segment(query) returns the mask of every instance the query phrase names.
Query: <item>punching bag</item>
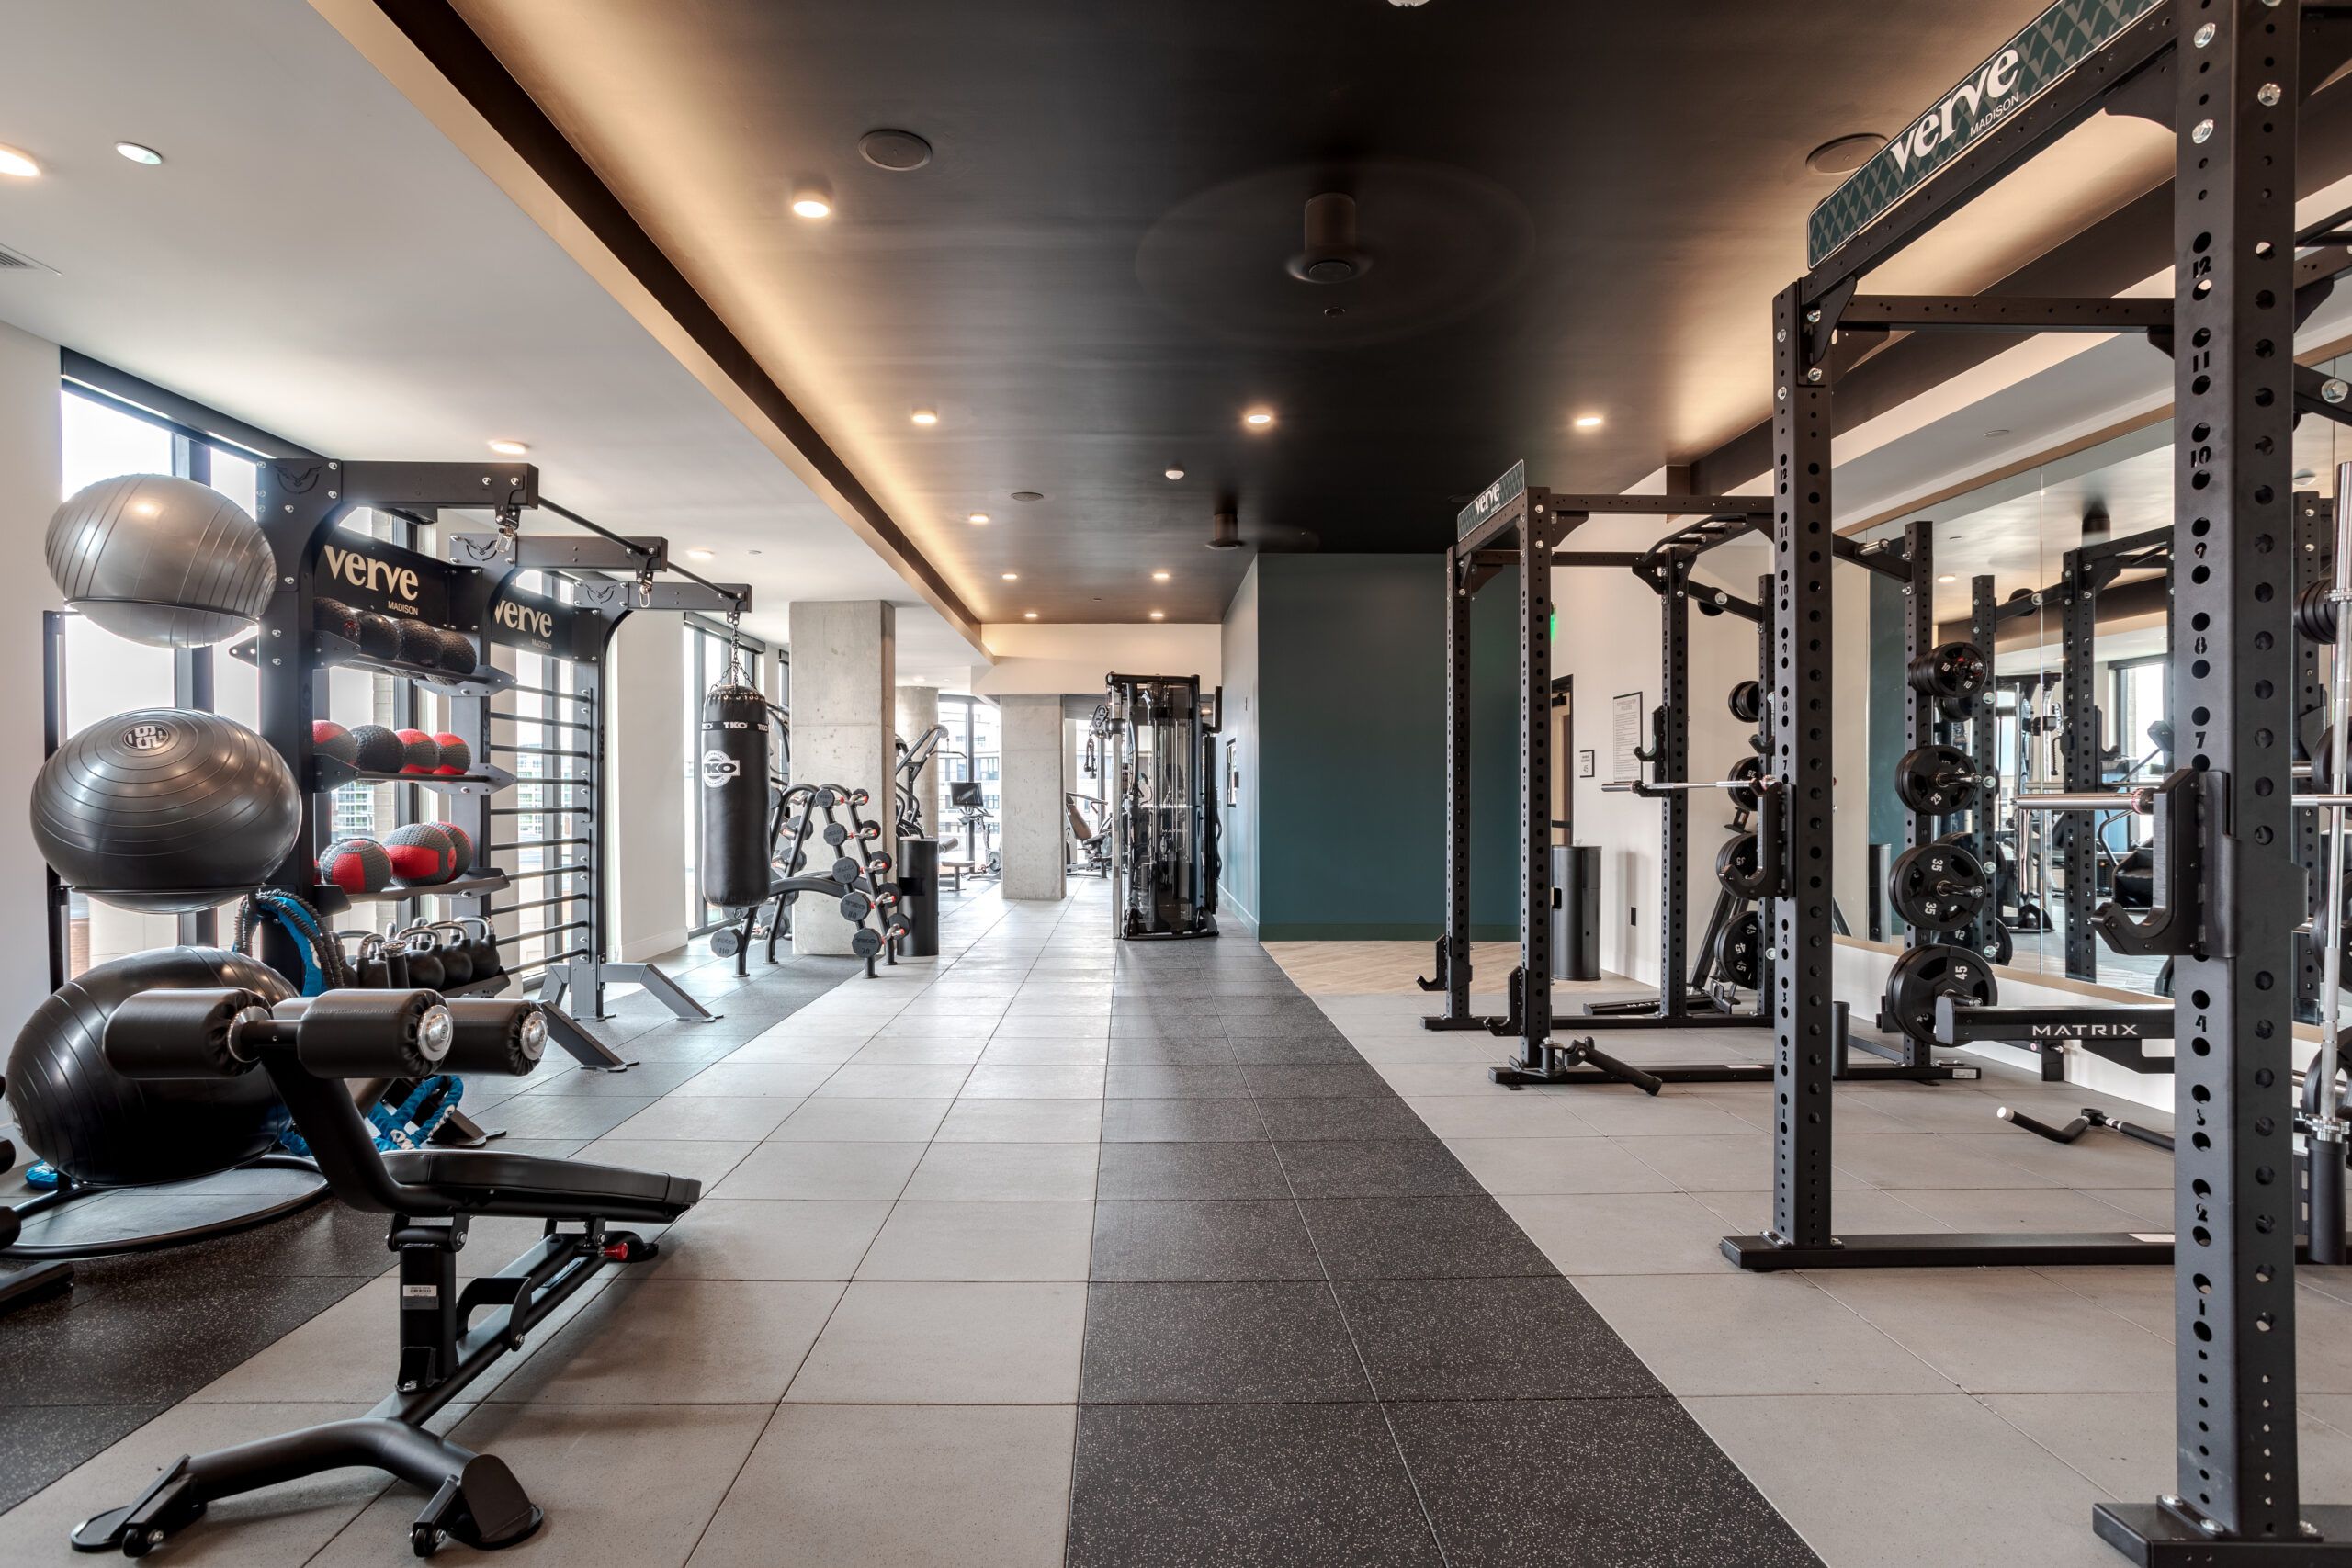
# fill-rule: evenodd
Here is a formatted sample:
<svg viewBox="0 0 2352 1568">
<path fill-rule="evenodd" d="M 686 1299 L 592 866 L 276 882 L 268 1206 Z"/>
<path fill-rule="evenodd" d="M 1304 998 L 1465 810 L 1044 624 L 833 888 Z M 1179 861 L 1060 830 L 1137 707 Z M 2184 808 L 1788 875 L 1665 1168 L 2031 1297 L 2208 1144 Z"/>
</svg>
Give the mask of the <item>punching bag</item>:
<svg viewBox="0 0 2352 1568">
<path fill-rule="evenodd" d="M 756 688 L 723 682 L 708 690 L 702 704 L 700 770 L 703 797 L 699 875 L 702 897 L 709 905 L 739 908 L 759 904 L 768 896 L 771 874 L 768 860 L 769 728 L 767 704 Z"/>
</svg>

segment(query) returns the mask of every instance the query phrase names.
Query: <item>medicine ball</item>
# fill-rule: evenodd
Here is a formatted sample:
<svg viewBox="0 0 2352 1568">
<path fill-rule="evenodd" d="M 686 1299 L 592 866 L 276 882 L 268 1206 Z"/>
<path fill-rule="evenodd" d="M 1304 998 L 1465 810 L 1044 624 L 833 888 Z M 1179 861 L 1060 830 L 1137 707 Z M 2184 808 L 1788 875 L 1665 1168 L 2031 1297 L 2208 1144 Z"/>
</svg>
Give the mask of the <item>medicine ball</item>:
<svg viewBox="0 0 2352 1568">
<path fill-rule="evenodd" d="M 382 845 L 367 838 L 353 838 L 336 841 L 319 858 L 320 879 L 350 893 L 378 893 L 390 886 L 392 879 L 392 862 Z"/>
<path fill-rule="evenodd" d="M 454 875 L 462 876 L 471 870 L 475 861 L 475 847 L 469 833 L 454 823 L 443 822 L 438 824 L 451 840 L 456 862 Z"/>
<path fill-rule="evenodd" d="M 357 644 L 361 635 L 360 613 L 340 600 L 320 597 L 313 600 L 313 623 L 315 629 Z"/>
<path fill-rule="evenodd" d="M 237 503 L 205 484 L 164 475 L 127 475 L 96 482 L 79 491 L 54 512 L 45 539 L 49 572 L 69 604 L 114 635 L 153 646 L 186 648 L 218 643 L 257 621 L 266 606 L 275 579 L 274 556 L 262 530 Z"/>
<path fill-rule="evenodd" d="M 374 612 L 361 611 L 357 613 L 358 626 L 357 640 L 361 653 L 372 659 L 392 660 L 399 657 L 401 645 L 400 624 L 389 615 Z"/>
<path fill-rule="evenodd" d="M 179 947 L 153 950 L 97 965 L 68 983 L 38 1007 L 17 1036 L 7 1066 L 8 1099 L 28 1145 L 72 1179 L 102 1186 L 141 1185 L 190 1179 L 225 1169 L 269 1151 L 277 1140 L 269 1121 L 276 1095 L 266 1073 L 187 1080 L 136 1080 L 120 1076 L 106 1061 L 101 1048 L 107 1021 L 124 1000 L 144 990 L 232 987 L 253 990 L 274 1003 L 293 995 L 293 987 L 273 969 L 243 954 L 219 949 Z"/>
<path fill-rule="evenodd" d="M 469 748 L 462 738 L 453 733 L 436 733 L 431 737 L 438 750 L 438 762 L 434 772 L 444 776 L 462 776 L 469 771 L 471 760 Z"/>
<path fill-rule="evenodd" d="M 103 719 L 69 739 L 40 768 L 31 798 L 31 825 L 37 846 L 65 881 L 120 907 L 163 912 L 210 908 L 229 892 L 258 886 L 292 852 L 301 829 L 301 797 L 296 780 L 279 754 L 255 732 L 219 715 L 157 707 Z"/>
<path fill-rule="evenodd" d="M 354 754 L 354 765 L 365 772 L 389 773 L 401 772 L 406 757 L 406 747 L 399 736 L 388 728 L 371 724 L 356 727 L 348 732 Z"/>
<path fill-rule="evenodd" d="M 461 633 L 445 628 L 440 633 L 439 664 L 445 671 L 460 675 L 470 675 L 478 669 L 479 660 L 471 638 Z"/>
<path fill-rule="evenodd" d="M 395 620 L 398 659 L 401 662 L 437 669 L 443 649 L 441 634 L 436 627 L 416 621 L 402 618 Z"/>
<path fill-rule="evenodd" d="M 404 728 L 394 732 L 402 748 L 402 759 L 398 771 L 407 774 L 431 774 L 440 766 L 440 747 L 430 733 L 410 728 Z"/>
<path fill-rule="evenodd" d="M 357 766 L 357 744 L 351 732 L 333 720 L 314 720 L 312 724 L 312 742 L 315 752 L 348 765 Z"/>
<path fill-rule="evenodd" d="M 457 876 L 457 844 L 439 823 L 421 822 L 399 828 L 381 841 L 390 859 L 394 881 L 404 886 L 438 885 Z"/>
</svg>

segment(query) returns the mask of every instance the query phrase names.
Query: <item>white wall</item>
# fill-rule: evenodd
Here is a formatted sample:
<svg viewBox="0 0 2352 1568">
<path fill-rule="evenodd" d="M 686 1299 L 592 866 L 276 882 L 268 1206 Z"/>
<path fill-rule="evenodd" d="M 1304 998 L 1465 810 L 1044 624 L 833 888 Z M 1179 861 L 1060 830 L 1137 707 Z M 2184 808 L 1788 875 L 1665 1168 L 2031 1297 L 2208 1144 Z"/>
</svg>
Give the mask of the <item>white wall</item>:
<svg viewBox="0 0 2352 1568">
<path fill-rule="evenodd" d="M 975 671 L 972 691 L 980 695 L 1100 694 L 1110 672 L 1198 676 L 1205 691 L 1220 681 L 1220 626 L 1212 624 L 1037 625 L 1009 623 L 984 626 L 984 639 L 997 664 Z"/>
<path fill-rule="evenodd" d="M 605 750 L 610 795 L 605 837 L 609 958 L 637 963 L 678 947 L 687 939 L 689 907 L 686 874 L 685 730 L 680 706 L 685 676 L 684 639 L 678 616 L 648 612 L 628 615 L 615 634 L 606 671 Z"/>
<path fill-rule="evenodd" d="M 1228 607 L 1221 630 L 1221 661 L 1225 684 L 1220 727 L 1228 746 L 1219 747 L 1221 772 L 1227 754 L 1233 757 L 1240 777 L 1238 800 L 1228 805 L 1224 777 L 1212 781 L 1219 804 L 1222 827 L 1221 919 L 1253 933 L 1259 922 L 1261 818 L 1259 802 L 1260 758 L 1258 706 L 1260 571 L 1254 559 Z"/>
<path fill-rule="evenodd" d="M 1574 676 L 1576 750 L 1596 752 L 1595 774 L 1583 778 L 1577 757 L 1555 761 L 1572 774 L 1576 842 L 1600 846 L 1600 961 L 1604 969 L 1654 985 L 1658 982 L 1662 808 L 1656 800 L 1601 789 L 1611 778 L 1611 699 L 1622 694 L 1640 692 L 1644 715 L 1662 699 L 1662 604 L 1648 585 L 1623 568 L 1565 568 L 1553 572 L 1559 628 L 1554 649 L 1554 674 Z M 1756 674 L 1758 647 L 1755 624 L 1733 615 L 1706 616 L 1691 613 L 1690 773 L 1691 779 L 1719 778 L 1748 748 L 1751 727 L 1731 718 L 1724 698 L 1732 683 Z M 1731 813 L 1721 796 L 1701 794 L 1691 801 L 1688 910 L 1688 939 L 1695 944 L 1713 907 L 1717 887 L 1712 864 Z M 1646 547 L 1665 530 L 1657 518 L 1597 518 L 1577 529 L 1564 548 L 1618 552 Z M 1757 546 L 1725 546 L 1705 557 L 1696 581 L 1751 598 L 1768 558 Z"/>
<path fill-rule="evenodd" d="M 0 749 L 0 928 L 10 939 L 0 942 L 0 1013 L 11 1031 L 48 993 L 44 865 L 31 840 L 27 803 L 42 759 L 41 613 L 61 604 L 40 559 L 40 540 L 62 493 L 58 347 L 0 322 L 0 525 L 14 544 L 15 568 L 0 576 L 0 669 L 10 672 L 0 683 L 0 732 L 9 742 Z"/>
</svg>

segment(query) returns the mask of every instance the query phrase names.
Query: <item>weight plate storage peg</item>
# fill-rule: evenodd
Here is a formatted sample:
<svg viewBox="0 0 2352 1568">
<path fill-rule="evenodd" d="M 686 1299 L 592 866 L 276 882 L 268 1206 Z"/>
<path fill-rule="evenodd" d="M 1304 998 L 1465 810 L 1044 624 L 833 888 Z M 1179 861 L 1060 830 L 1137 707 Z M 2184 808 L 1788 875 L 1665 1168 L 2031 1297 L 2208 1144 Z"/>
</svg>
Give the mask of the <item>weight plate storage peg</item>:
<svg viewBox="0 0 2352 1568">
<path fill-rule="evenodd" d="M 1751 908 L 1733 917 L 1719 930 L 1714 954 L 1718 975 L 1734 986 L 1753 991 L 1760 984 L 1763 941 L 1760 913 Z"/>
<path fill-rule="evenodd" d="M 1997 1001 L 1997 986 L 1990 964 L 1967 948 L 1930 942 L 1909 950 L 1898 958 L 1890 972 L 1883 1002 L 1889 1021 L 1907 1037 L 1924 1043 L 1933 1043 L 1937 1000 L 1949 995 L 1964 1006 L 1993 1006 Z"/>
<path fill-rule="evenodd" d="M 1962 844 L 1939 840 L 1914 846 L 1896 858 L 1889 875 L 1888 897 L 1893 908 L 1908 923 L 1925 930 L 1948 931 L 1970 924 L 1983 909 L 1990 892 L 1989 881 L 1980 860 Z"/>
<path fill-rule="evenodd" d="M 1932 743 L 1908 751 L 1897 761 L 1894 778 L 1895 792 L 1905 807 L 1914 812 L 1929 815 L 1951 815 L 1969 809 L 1976 802 L 1983 781 L 1972 756 L 1955 747 Z"/>
</svg>

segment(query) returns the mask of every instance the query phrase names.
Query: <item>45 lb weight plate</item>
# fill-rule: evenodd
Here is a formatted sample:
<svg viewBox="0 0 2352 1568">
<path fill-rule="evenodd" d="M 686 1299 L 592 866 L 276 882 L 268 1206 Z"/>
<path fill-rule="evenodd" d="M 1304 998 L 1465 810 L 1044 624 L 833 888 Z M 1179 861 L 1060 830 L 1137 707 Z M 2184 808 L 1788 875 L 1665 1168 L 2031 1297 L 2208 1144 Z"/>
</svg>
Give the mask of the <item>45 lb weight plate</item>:
<svg viewBox="0 0 2352 1568">
<path fill-rule="evenodd" d="M 1997 998 L 1997 986 L 1989 963 L 1966 948 L 1932 942 L 1910 950 L 1898 958 L 1889 975 L 1883 1003 L 1890 1021 L 1908 1038 L 1927 1044 L 1934 1041 L 1936 1003 L 1940 997 L 1951 996 L 1963 1005 L 1994 1006 Z"/>
</svg>

